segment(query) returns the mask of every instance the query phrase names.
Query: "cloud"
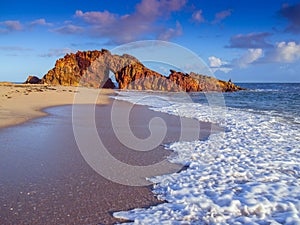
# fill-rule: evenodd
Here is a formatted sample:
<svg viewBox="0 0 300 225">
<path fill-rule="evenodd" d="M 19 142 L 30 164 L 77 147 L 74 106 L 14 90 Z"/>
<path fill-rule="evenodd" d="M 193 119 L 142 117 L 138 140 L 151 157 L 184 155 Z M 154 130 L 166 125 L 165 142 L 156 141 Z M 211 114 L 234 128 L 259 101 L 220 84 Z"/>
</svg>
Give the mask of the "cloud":
<svg viewBox="0 0 300 225">
<path fill-rule="evenodd" d="M 16 46 L 0 46 L 0 51 L 31 51 L 34 49 L 28 48 L 27 48 Z"/>
<path fill-rule="evenodd" d="M 300 3 L 298 3 L 294 5 L 290 5 L 284 4 L 280 10 L 278 12 L 279 15 L 289 21 L 289 23 L 285 30 L 287 32 L 298 34 L 300 33 Z"/>
<path fill-rule="evenodd" d="M 61 27 L 51 30 L 54 32 L 62 34 L 77 34 L 82 33 L 84 32 L 84 28 L 79 26 L 71 25 L 67 25 L 62 27 Z"/>
<path fill-rule="evenodd" d="M 82 43 L 71 43 L 72 48 L 73 47 L 77 47 L 75 48 L 79 47 L 83 47 L 83 46 L 85 47 L 90 46 L 94 46 L 98 47 L 102 45 L 103 45 L 103 43 L 97 42 L 84 42 Z"/>
<path fill-rule="evenodd" d="M 284 63 L 286 64 L 295 63 L 299 64 L 300 60 L 300 43 L 292 42 L 284 42 L 284 41 L 276 44 L 275 46 L 264 51 L 260 48 L 254 49 L 249 49 L 243 54 L 238 58 L 231 60 L 230 63 L 221 60 L 221 59 L 214 56 L 209 57 L 210 67 L 214 73 L 217 70 L 225 72 L 224 68 L 225 69 L 245 68 L 252 64 L 264 64 L 269 63 L 267 64 L 278 63 Z M 227 70 L 228 72 L 231 70 Z"/>
<path fill-rule="evenodd" d="M 54 24 L 48 23 L 47 23 L 45 19 L 41 18 L 40 19 L 34 20 L 30 22 L 27 23 L 23 26 L 20 21 L 16 20 L 9 20 L 1 22 L 0 23 L 0 33 L 9 33 L 15 31 L 20 31 L 29 29 L 30 30 L 34 27 L 39 25 L 40 26 L 51 26 Z"/>
<path fill-rule="evenodd" d="M 203 16 L 203 12 L 202 10 L 199 10 L 195 11 L 192 15 L 192 21 L 194 21 L 198 23 L 202 23 L 206 21 L 205 20 Z"/>
<path fill-rule="evenodd" d="M 210 67 L 218 67 L 222 66 L 223 63 L 221 59 L 214 56 L 210 56 L 212 57 L 209 57 L 210 65 Z"/>
<path fill-rule="evenodd" d="M 0 22 L 0 32 L 2 33 L 6 33 L 16 31 L 21 31 L 23 28 L 20 22 L 21 21 L 13 20 L 8 20 L 6 21 Z"/>
<path fill-rule="evenodd" d="M 213 56 L 211 56 L 208 58 L 209 62 L 210 69 L 214 72 L 218 71 L 218 70 L 223 72 L 226 73 L 230 72 L 233 69 L 231 68 L 230 67 L 230 66 L 228 62 L 224 61 L 223 62 L 220 58 Z"/>
<path fill-rule="evenodd" d="M 266 55 L 262 61 L 263 62 L 277 62 L 288 63 L 292 63 L 300 59 L 300 44 L 298 44 L 295 42 L 280 42 L 276 44 L 275 48 L 272 49 L 267 52 Z"/>
<path fill-rule="evenodd" d="M 177 20 L 176 24 L 176 28 L 174 29 L 175 28 L 170 28 L 164 31 L 163 33 L 159 34 L 158 39 L 161 40 L 167 41 L 173 38 L 174 37 L 182 35 L 182 27 L 181 25 Z"/>
<path fill-rule="evenodd" d="M 50 49 L 48 53 L 39 55 L 42 57 L 57 57 L 62 56 L 68 53 L 72 53 L 73 51 L 71 49 L 67 48 L 63 48 L 59 49 Z"/>
<path fill-rule="evenodd" d="M 215 18 L 212 22 L 212 24 L 216 24 L 220 22 L 231 15 L 232 14 L 232 10 L 230 9 L 226 10 L 225 10 L 215 14 Z"/>
<path fill-rule="evenodd" d="M 233 60 L 233 64 L 238 67 L 243 68 L 247 67 L 248 65 L 253 63 L 257 61 L 257 60 L 263 56 L 263 50 L 259 48 L 255 49 L 247 49 L 249 50 L 240 57 L 241 58 L 235 59 Z"/>
<path fill-rule="evenodd" d="M 146 17 L 146 20 L 154 20 L 161 16 L 168 16 L 173 12 L 181 10 L 181 9 L 187 2 L 187 0 L 171 0 L 173 1 L 167 0 L 142 0 L 141 3 L 137 4 L 136 7 L 136 12 L 133 14 L 139 17 L 142 16 Z"/>
<path fill-rule="evenodd" d="M 238 58 L 236 58 L 230 61 L 231 62 L 223 61 L 222 59 L 215 56 L 211 56 L 208 58 L 209 62 L 210 69 L 214 72 L 219 71 L 223 71 L 221 72 L 227 73 L 234 69 L 235 68 L 245 68 L 252 64 L 256 62 L 263 57 L 263 50 L 261 49 L 248 49 L 247 51 Z"/>
<path fill-rule="evenodd" d="M 81 18 L 86 22 L 90 24 L 101 25 L 108 25 L 114 23 L 117 19 L 117 15 L 109 13 L 108 11 L 101 12 L 97 12 L 95 11 L 83 13 L 81 10 L 77 10 L 75 13 L 75 17 L 80 18 Z"/>
<path fill-rule="evenodd" d="M 6 55 L 4 56 L 21 56 L 23 57 L 27 55 L 28 53 L 29 52 L 34 50 L 30 48 L 27 48 L 19 46 L 0 46 L 0 52 L 4 52 L 2 53 Z"/>
<path fill-rule="evenodd" d="M 259 33 L 239 34 L 232 37 L 231 37 L 229 45 L 224 47 L 231 48 L 244 48 L 249 49 L 249 48 L 253 49 L 260 48 L 268 48 L 272 47 L 272 44 L 271 44 L 265 40 L 265 39 L 273 34 L 266 32 L 261 32 Z"/>
<path fill-rule="evenodd" d="M 30 22 L 30 25 L 31 27 L 39 25 L 42 26 L 50 26 L 54 25 L 51 23 L 47 23 L 45 19 L 41 18 L 42 19 L 33 20 L 35 21 Z"/>
<path fill-rule="evenodd" d="M 111 13 L 107 11 L 99 12 L 94 11 L 90 12 L 83 12 L 80 10 L 75 11 L 75 18 L 83 20 L 86 24 L 90 35 L 97 37 L 104 37 L 109 39 L 112 43 L 116 43 L 118 44 L 137 40 L 144 37 L 155 35 L 165 39 L 172 36 L 172 34 L 180 34 L 180 27 L 177 23 L 175 28 L 165 28 L 156 21 L 165 20 L 174 12 L 181 10 L 185 5 L 187 1 L 185 0 L 175 0 L 171 1 L 167 0 L 143 0 L 135 6 L 135 10 L 132 14 L 120 15 Z"/>
</svg>

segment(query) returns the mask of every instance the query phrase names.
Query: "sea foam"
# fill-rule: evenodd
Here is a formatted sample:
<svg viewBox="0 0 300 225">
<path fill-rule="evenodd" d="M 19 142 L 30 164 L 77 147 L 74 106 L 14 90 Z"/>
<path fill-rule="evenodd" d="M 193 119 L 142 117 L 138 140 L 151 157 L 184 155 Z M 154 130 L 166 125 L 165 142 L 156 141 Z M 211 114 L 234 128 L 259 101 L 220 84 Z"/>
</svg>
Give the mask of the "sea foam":
<svg viewBox="0 0 300 225">
<path fill-rule="evenodd" d="M 286 120 L 278 116 L 267 115 L 240 109 L 232 108 L 226 108 L 226 117 L 212 113 L 211 106 L 204 104 L 172 101 L 170 96 L 157 95 L 153 93 L 121 92 L 117 99 L 137 103 L 136 99 L 142 95 L 144 100 L 139 100 L 138 104 L 147 105 L 153 110 L 219 124 L 227 129 L 223 132 L 211 135 L 207 140 L 199 140 L 191 142 L 176 142 L 165 147 L 179 153 L 176 157 L 168 159 L 172 162 L 190 165 L 187 169 L 178 173 L 149 178 L 154 184 L 153 191 L 158 198 L 167 202 L 144 209 L 136 209 L 124 212 L 114 212 L 114 217 L 130 220 L 134 224 L 281 224 L 300 224 L 300 125 Z"/>
</svg>

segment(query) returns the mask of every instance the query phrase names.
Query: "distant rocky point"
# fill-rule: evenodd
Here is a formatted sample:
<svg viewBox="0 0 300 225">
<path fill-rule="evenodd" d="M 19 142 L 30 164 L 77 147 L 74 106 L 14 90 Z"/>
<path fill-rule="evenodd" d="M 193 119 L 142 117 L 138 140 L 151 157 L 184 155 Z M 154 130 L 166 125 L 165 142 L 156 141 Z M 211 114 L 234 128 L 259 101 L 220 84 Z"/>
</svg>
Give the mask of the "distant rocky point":
<svg viewBox="0 0 300 225">
<path fill-rule="evenodd" d="M 0 82 L 0 85 L 5 86 L 10 86 L 14 84 L 12 82 L 8 82 L 4 81 L 5 82 Z"/>
<path fill-rule="evenodd" d="M 211 91 L 232 92 L 244 89 L 235 85 L 231 82 L 222 81 L 212 77 L 198 74 L 192 72 L 188 74 L 171 70 L 169 76 L 164 76 L 159 73 L 152 70 L 143 65 L 138 59 L 128 54 L 118 55 L 111 54 L 108 50 L 103 49 L 100 51 L 87 51 L 68 54 L 56 61 L 55 67 L 40 79 L 34 76 L 29 76 L 25 82 L 31 84 L 44 84 L 70 86 L 85 86 L 97 88 L 115 88 L 115 85 L 109 77 L 109 72 L 113 73 L 120 89 L 148 90 L 169 91 L 181 91 L 192 92 Z"/>
<path fill-rule="evenodd" d="M 41 84 L 42 83 L 41 79 L 35 76 L 28 76 L 27 80 L 23 83 L 28 84 Z"/>
</svg>

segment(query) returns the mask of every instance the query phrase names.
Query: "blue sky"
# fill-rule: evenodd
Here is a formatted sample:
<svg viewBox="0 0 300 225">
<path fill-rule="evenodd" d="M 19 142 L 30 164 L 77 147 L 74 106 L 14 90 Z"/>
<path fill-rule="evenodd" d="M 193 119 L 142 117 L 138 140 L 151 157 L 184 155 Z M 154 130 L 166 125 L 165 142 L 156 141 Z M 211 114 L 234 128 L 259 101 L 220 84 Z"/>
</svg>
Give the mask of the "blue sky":
<svg viewBox="0 0 300 225">
<path fill-rule="evenodd" d="M 134 41 L 145 40 L 163 40 L 175 43 L 189 49 L 198 55 L 214 71 L 217 78 L 242 82 L 300 82 L 300 1 L 290 0 L 243 1 L 233 0 L 224 1 L 214 0 L 171 0 L 143 0 L 125 1 L 119 0 L 59 1 L 55 0 L 49 1 L 35 0 L 21 1 L 12 0 L 0 2 L 0 80 L 15 81 L 24 81 L 28 75 L 36 75 L 41 77 L 54 66 L 56 60 L 69 52 L 76 52 L 77 50 L 112 49 L 119 45 Z"/>
</svg>

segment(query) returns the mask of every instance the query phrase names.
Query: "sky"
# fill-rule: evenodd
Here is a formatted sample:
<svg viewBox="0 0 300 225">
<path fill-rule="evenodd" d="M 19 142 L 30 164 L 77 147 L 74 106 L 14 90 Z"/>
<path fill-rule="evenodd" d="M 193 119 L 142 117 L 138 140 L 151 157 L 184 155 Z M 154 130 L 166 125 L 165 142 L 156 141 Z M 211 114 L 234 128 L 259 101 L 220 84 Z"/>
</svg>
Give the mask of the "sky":
<svg viewBox="0 0 300 225">
<path fill-rule="evenodd" d="M 159 40 L 171 42 L 196 54 L 207 65 L 217 78 L 226 80 L 230 79 L 235 82 L 300 82 L 300 1 L 290 0 L 254 0 L 250 1 L 232 0 L 221 1 L 217 0 L 134 0 L 130 1 L 114 0 L 89 0 L 57 1 L 31 0 L 23 1 L 12 0 L 0 2 L 0 81 L 24 82 L 29 74 L 41 77 L 45 74 L 55 65 L 55 61 L 68 53 L 87 50 L 113 49 L 121 45 L 137 41 L 150 40 Z M 177 53 L 179 60 L 181 53 Z"/>
</svg>

